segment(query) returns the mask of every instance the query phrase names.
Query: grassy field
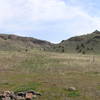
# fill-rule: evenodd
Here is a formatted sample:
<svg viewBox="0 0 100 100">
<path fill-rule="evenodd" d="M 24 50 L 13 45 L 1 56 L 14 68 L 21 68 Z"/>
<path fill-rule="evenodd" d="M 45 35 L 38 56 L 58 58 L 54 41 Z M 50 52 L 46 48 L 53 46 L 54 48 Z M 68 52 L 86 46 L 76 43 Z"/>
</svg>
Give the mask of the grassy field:
<svg viewBox="0 0 100 100">
<path fill-rule="evenodd" d="M 43 95 L 40 97 L 36 98 L 36 100 L 99 100 L 100 98 L 100 56 L 98 55 L 89 55 L 73 54 L 46 52 L 41 51 L 37 50 L 32 50 L 34 51 L 22 52 L 18 52 L 0 51 L 0 91 L 5 90 L 21 91 L 33 89 L 41 93 Z M 77 91 L 71 92 L 66 89 L 69 87 L 76 87 L 77 89 Z"/>
</svg>

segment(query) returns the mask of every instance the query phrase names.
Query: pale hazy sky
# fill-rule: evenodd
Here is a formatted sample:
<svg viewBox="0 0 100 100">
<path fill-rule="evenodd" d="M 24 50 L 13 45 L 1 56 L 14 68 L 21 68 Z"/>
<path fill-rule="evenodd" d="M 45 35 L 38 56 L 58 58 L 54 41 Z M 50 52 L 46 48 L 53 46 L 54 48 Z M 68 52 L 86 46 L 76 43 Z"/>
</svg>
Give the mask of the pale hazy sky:
<svg viewBox="0 0 100 100">
<path fill-rule="evenodd" d="M 78 35 L 86 33 L 89 33 L 97 29 L 100 30 L 100 1 L 98 0 L 0 0 L 0 33 L 4 33 L 15 34 L 26 36 L 30 36 L 41 39 L 46 40 L 53 42 L 59 42 L 64 39 L 66 39 L 72 36 Z"/>
</svg>

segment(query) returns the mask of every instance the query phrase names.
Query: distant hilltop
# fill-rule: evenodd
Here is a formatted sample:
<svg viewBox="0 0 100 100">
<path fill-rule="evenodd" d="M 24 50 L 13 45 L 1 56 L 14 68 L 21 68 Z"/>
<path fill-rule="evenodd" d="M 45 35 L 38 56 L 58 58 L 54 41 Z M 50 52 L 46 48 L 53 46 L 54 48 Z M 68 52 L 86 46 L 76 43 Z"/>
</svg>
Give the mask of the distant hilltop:
<svg viewBox="0 0 100 100">
<path fill-rule="evenodd" d="M 96 54 L 96 53 L 100 53 L 100 31 L 96 30 L 94 32 L 84 35 L 73 37 L 69 39 L 65 40 L 64 40 L 60 43 L 56 45 L 52 48 L 54 48 L 54 51 L 60 52 L 75 53 L 87 54 L 91 53 Z"/>
<path fill-rule="evenodd" d="M 22 50 L 28 48 L 26 49 L 39 48 L 48 48 L 53 44 L 47 41 L 37 39 L 30 37 L 25 37 L 9 34 L 0 34 L 0 50 Z"/>
<path fill-rule="evenodd" d="M 100 31 L 96 30 L 94 32 L 84 35 L 73 37 L 66 40 L 60 41 L 62 42 L 58 44 L 54 44 L 47 41 L 41 40 L 35 38 L 29 37 L 24 37 L 15 35 L 7 34 L 0 34 L 0 50 L 5 50 L 3 51 L 12 50 L 23 50 L 37 48 L 37 49 L 46 51 L 59 52 L 64 53 L 62 52 L 69 53 L 76 53 L 87 54 L 91 53 L 95 54 L 96 53 L 100 53 Z"/>
</svg>

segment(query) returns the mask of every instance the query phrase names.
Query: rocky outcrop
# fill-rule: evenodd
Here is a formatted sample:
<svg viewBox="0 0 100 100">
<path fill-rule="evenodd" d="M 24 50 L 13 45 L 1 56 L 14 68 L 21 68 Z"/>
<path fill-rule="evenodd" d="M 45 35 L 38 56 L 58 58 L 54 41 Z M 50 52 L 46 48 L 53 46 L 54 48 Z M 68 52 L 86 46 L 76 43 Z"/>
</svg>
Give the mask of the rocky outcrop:
<svg viewBox="0 0 100 100">
<path fill-rule="evenodd" d="M 33 100 L 31 99 L 38 97 L 36 96 L 41 96 L 41 94 L 37 92 L 33 91 L 35 90 L 29 90 L 31 91 L 19 92 L 15 93 L 12 91 L 5 91 L 1 93 L 0 94 L 0 99 L 3 100 Z"/>
</svg>

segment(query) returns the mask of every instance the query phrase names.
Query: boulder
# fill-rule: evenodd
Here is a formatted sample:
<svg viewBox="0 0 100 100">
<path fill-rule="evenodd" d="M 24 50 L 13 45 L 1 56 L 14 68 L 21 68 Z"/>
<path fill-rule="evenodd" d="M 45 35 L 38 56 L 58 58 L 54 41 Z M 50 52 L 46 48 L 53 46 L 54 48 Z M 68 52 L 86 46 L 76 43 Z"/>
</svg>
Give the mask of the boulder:
<svg viewBox="0 0 100 100">
<path fill-rule="evenodd" d="M 68 91 L 75 91 L 78 90 L 74 87 L 70 87 L 69 86 Z"/>
<path fill-rule="evenodd" d="M 26 93 L 25 99 L 28 100 L 32 100 L 33 96 L 33 94 L 31 93 Z"/>
</svg>

